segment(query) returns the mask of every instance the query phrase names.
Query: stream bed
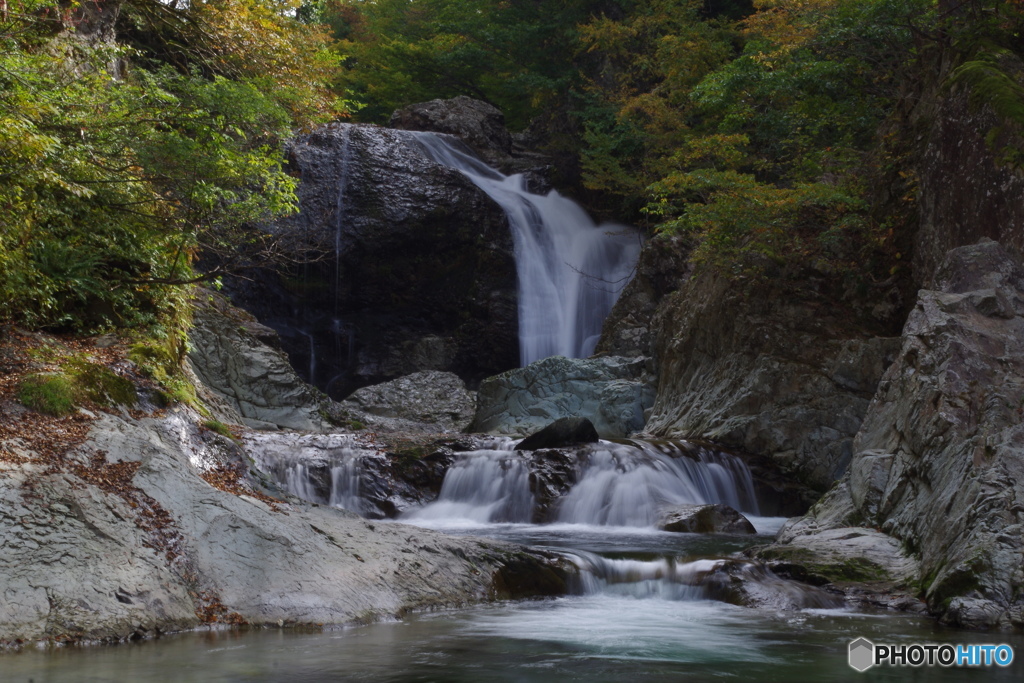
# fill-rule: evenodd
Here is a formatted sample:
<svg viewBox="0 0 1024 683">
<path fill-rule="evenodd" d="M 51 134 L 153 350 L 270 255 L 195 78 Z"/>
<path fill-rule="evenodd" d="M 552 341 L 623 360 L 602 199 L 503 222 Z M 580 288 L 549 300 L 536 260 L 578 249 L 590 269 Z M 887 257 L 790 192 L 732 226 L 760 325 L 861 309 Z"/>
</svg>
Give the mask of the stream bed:
<svg viewBox="0 0 1024 683">
<path fill-rule="evenodd" d="M 410 615 L 406 620 L 311 633 L 291 629 L 209 630 L 114 646 L 69 647 L 8 653 L 0 659 L 3 680 L 19 683 L 181 682 L 238 683 L 361 681 L 553 682 L 728 681 L 1020 681 L 1023 665 L 1018 661 L 1007 667 L 874 667 L 860 674 L 847 665 L 848 643 L 862 637 L 879 644 L 1007 644 L 1024 654 L 1024 635 L 955 631 L 926 618 L 888 612 L 855 611 L 834 594 L 776 577 L 761 565 L 734 557 L 740 550 L 770 542 L 786 519 L 760 516 L 746 466 L 734 456 L 667 443 L 595 444 L 577 463 L 572 486 L 549 511 L 550 523 L 534 524 L 538 503 L 531 490 L 530 457 L 512 450 L 515 442 L 506 438 L 476 452 L 462 454 L 447 473 L 437 501 L 404 513 L 400 521 L 453 534 L 481 536 L 558 551 L 578 569 L 569 596 Z M 743 511 L 758 532 L 754 535 L 672 533 L 656 529 L 658 507 L 693 503 L 728 503 Z M 347 450 L 332 469 L 330 499 L 338 507 L 358 506 L 359 459 Z M 308 470 L 289 460 L 272 470 L 293 493 L 313 496 Z M 733 582 L 753 588 L 760 607 L 744 607 L 712 598 L 732 595 Z"/>
<path fill-rule="evenodd" d="M 241 683 L 359 681 L 595 681 L 869 681 L 1016 681 L 1021 679 L 1019 662 L 1007 668 L 874 668 L 861 675 L 847 665 L 847 644 L 861 635 L 877 643 L 1007 643 L 1024 652 L 1024 637 L 947 629 L 929 619 L 889 613 L 864 613 L 843 608 L 790 611 L 746 608 L 627 584 L 629 588 L 552 599 L 487 605 L 467 609 L 411 615 L 407 620 L 315 633 L 271 629 L 247 631 L 216 630 L 166 636 L 156 640 L 113 646 L 71 647 L 13 653 L 3 656 L 3 680 L 20 683 L 181 682 Z M 728 554 L 769 537 L 706 536 L 571 525 L 500 525 L 447 528 L 452 533 L 469 533 L 641 562 L 668 555 L 690 560 Z M 781 520 L 754 518 L 759 530 L 771 531 Z"/>
</svg>

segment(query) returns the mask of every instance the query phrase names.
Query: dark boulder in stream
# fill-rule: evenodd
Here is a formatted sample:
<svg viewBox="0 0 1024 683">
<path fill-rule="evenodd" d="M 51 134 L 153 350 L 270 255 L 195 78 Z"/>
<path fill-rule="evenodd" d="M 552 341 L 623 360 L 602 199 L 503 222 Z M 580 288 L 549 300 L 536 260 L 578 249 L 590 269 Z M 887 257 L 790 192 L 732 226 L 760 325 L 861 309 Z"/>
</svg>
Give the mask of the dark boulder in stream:
<svg viewBox="0 0 1024 683">
<path fill-rule="evenodd" d="M 738 511 L 726 504 L 704 504 L 702 505 L 683 505 L 675 506 L 665 511 L 658 525 L 660 529 L 673 532 L 694 533 L 756 534 L 756 530 L 749 520 Z"/>
<path fill-rule="evenodd" d="M 592 422 L 584 417 L 563 417 L 553 422 L 539 431 L 527 437 L 515 446 L 515 450 L 534 450 L 552 448 L 557 448 L 587 443 L 595 443 L 599 441 L 599 436 Z"/>
</svg>

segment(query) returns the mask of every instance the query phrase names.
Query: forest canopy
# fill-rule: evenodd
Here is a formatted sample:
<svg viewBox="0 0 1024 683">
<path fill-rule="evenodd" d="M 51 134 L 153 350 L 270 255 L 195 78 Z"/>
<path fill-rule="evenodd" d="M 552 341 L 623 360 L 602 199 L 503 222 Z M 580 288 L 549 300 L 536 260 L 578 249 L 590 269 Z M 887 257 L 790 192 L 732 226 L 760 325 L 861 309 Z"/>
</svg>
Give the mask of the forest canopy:
<svg viewBox="0 0 1024 683">
<path fill-rule="evenodd" d="M 183 284 L 216 273 L 194 273 L 193 263 L 200 250 L 265 249 L 267 237 L 246 227 L 295 210 L 295 180 L 282 170 L 281 143 L 295 130 L 339 115 L 339 99 L 330 87 L 339 58 L 325 32 L 287 16 L 294 6 L 274 0 L 224 0 L 182 3 L 145 0 L 66 2 L 55 0 L 7 0 L 0 15 L 0 317 L 32 326 L 89 330 L 106 326 L 152 324 L 173 309 Z"/>
<path fill-rule="evenodd" d="M 251 227 L 296 210 L 295 181 L 283 168 L 282 144 L 295 131 L 341 117 L 383 124 L 394 109 L 414 102 L 467 94 L 502 108 L 512 129 L 525 130 L 549 152 L 570 158 L 577 184 L 603 207 L 656 232 L 682 236 L 694 246 L 695 261 L 735 277 L 799 279 L 811 274 L 855 287 L 872 286 L 904 272 L 902 244 L 914 221 L 913 102 L 953 88 L 967 89 L 974 104 L 991 106 L 1003 123 L 988 136 L 1009 165 L 1021 165 L 1018 134 L 1024 124 L 1024 91 L 1020 84 L 1024 3 L 1014 0 L 228 0 L 7 0 L 0 2 L 0 319 L 57 329 L 152 324 L 175 307 L 182 284 L 219 275 L 217 270 L 195 272 L 199 253 L 264 253 L 273 248 L 266 234 Z"/>
</svg>

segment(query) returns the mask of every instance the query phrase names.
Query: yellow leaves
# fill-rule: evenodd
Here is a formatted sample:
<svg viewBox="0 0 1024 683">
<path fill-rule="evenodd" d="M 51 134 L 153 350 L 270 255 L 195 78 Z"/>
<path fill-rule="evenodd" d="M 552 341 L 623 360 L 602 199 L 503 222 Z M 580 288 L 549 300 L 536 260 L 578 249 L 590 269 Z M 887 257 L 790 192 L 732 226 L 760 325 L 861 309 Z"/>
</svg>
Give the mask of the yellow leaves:
<svg viewBox="0 0 1024 683">
<path fill-rule="evenodd" d="M 758 55 L 754 58 L 770 68 L 777 61 L 785 58 L 788 54 L 812 41 L 817 36 L 820 16 L 837 7 L 838 0 L 755 0 L 756 12 L 745 20 L 744 32 L 750 37 L 767 39 L 772 45 L 772 49 Z"/>
</svg>

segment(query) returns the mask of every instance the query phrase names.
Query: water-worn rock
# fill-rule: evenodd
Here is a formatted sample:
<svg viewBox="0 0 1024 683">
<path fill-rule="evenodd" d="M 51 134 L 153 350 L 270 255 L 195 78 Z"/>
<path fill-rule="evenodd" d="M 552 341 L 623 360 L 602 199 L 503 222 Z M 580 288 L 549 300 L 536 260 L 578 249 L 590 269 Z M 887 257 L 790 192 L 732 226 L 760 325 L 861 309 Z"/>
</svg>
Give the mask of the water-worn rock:
<svg viewBox="0 0 1024 683">
<path fill-rule="evenodd" d="M 292 367 L 286 355 L 275 345 L 278 337 L 273 330 L 260 324 L 249 314 L 232 306 L 223 296 L 206 290 L 200 290 L 189 336 L 190 346 L 188 358 L 192 370 L 201 383 L 201 396 L 221 421 L 236 424 L 243 424 L 255 428 L 286 428 L 310 431 L 322 431 L 332 427 L 322 414 L 331 401 L 301 380 Z"/>
<path fill-rule="evenodd" d="M 506 127 L 504 114 L 491 104 L 465 96 L 459 96 L 449 99 L 438 99 L 410 105 L 393 113 L 388 124 L 391 128 L 412 131 L 424 131 L 448 134 L 459 138 L 474 152 L 490 165 L 507 174 L 522 173 L 529 189 L 542 194 L 552 189 L 550 181 L 552 159 L 534 151 L 540 144 L 523 144 L 528 136 L 510 134 Z"/>
<path fill-rule="evenodd" d="M 88 440 L 64 462 L 111 470 L 93 484 L 70 471 L 57 474 L 38 465 L 4 463 L 0 469 L 0 586 L 0 642 L 60 637 L 121 639 L 139 633 L 187 628 L 216 615 L 220 621 L 260 624 L 305 624 L 344 623 L 400 615 L 411 609 L 457 605 L 487 599 L 564 591 L 564 570 L 510 544 L 447 536 L 397 524 L 374 524 L 344 511 L 294 502 L 270 504 L 256 493 L 236 495 L 214 487 L 199 475 L 218 472 L 239 451 L 222 437 L 203 438 L 190 411 L 178 408 L 161 417 L 131 419 L 102 414 L 92 424 Z"/>
<path fill-rule="evenodd" d="M 499 109 L 485 102 L 465 96 L 459 96 L 448 100 L 438 99 L 410 105 L 393 113 L 388 124 L 391 128 L 414 131 L 430 131 L 450 134 L 460 138 L 482 158 L 492 165 L 501 166 L 512 154 L 512 137 L 506 127 L 504 115 Z"/>
<path fill-rule="evenodd" d="M 776 292 L 767 287 L 751 292 L 746 285 L 706 272 L 693 276 L 661 303 L 656 320 L 656 353 L 659 378 L 657 396 L 645 432 L 673 438 L 704 439 L 772 458 L 778 466 L 804 483 L 824 492 L 845 470 L 852 454 L 852 443 L 881 376 L 899 345 L 898 339 L 871 336 L 826 298 L 808 292 Z"/>
<path fill-rule="evenodd" d="M 756 534 L 756 530 L 752 523 L 738 511 L 725 504 L 676 505 L 664 511 L 657 527 L 666 531 L 686 533 L 711 533 Z"/>
<path fill-rule="evenodd" d="M 793 538 L 824 539 L 852 524 L 881 527 L 892 549 L 909 548 L 921 566 L 916 577 L 930 610 L 952 623 L 973 627 L 1001 624 L 1024 627 L 1024 508 L 1024 420 L 1024 267 L 994 241 L 952 250 L 935 276 L 936 290 L 923 290 L 907 322 L 899 357 L 885 374 L 855 442 L 855 454 L 848 476 L 804 519 L 794 525 Z"/>
<path fill-rule="evenodd" d="M 645 362 L 644 358 L 600 357 L 585 359 L 570 359 L 556 355 L 481 381 L 478 393 L 478 407 L 472 429 L 483 432 L 523 436 L 534 432 L 563 417 L 584 417 L 590 420 L 602 438 L 624 437 L 643 428 L 646 411 L 653 401 L 653 389 L 644 378 Z"/>
<path fill-rule="evenodd" d="M 361 388 L 336 405 L 349 420 L 356 420 L 376 430 L 440 433 L 464 431 L 473 420 L 476 408 L 476 396 L 466 388 L 465 382 L 453 373 L 438 371 L 425 371 L 408 375 L 388 382 Z"/>
<path fill-rule="evenodd" d="M 599 436 L 592 422 L 586 418 L 576 417 L 566 417 L 557 420 L 535 433 L 527 437 L 516 446 L 514 450 L 529 450 L 548 449 L 587 443 L 595 443 L 599 441 Z"/>
<path fill-rule="evenodd" d="M 298 190 L 300 212 L 268 228 L 281 235 L 287 248 L 324 254 L 328 258 L 286 275 L 266 273 L 255 282 L 229 281 L 226 286 L 233 300 L 281 333 L 282 341 L 297 369 L 336 399 L 360 387 L 424 370 L 450 370 L 471 383 L 518 364 L 516 277 L 512 238 L 503 210 L 461 173 L 431 161 L 411 133 L 366 125 L 332 124 L 292 139 L 287 149 L 289 167 L 300 179 Z"/>
</svg>

